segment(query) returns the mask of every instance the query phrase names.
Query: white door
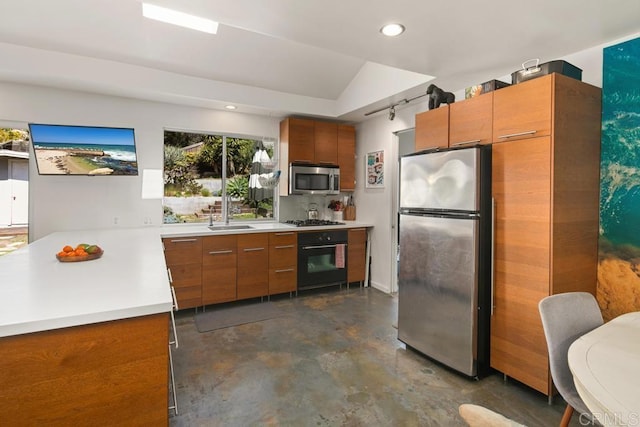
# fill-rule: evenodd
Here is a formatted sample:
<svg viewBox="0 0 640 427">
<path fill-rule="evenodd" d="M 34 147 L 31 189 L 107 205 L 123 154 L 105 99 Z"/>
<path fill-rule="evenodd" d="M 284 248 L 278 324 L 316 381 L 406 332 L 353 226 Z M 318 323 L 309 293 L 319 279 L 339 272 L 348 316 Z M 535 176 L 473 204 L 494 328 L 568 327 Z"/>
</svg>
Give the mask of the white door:
<svg viewBox="0 0 640 427">
<path fill-rule="evenodd" d="M 28 161 L 13 160 L 9 160 L 9 171 L 11 198 L 11 225 L 24 225 L 28 224 Z"/>
</svg>

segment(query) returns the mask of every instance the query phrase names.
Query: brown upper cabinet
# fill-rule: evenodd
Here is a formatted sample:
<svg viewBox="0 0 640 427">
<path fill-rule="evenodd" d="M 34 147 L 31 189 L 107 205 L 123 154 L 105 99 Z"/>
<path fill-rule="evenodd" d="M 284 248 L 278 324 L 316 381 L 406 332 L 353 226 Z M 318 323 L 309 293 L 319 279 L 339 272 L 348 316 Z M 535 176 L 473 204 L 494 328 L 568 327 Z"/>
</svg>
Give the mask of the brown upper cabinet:
<svg viewBox="0 0 640 427">
<path fill-rule="evenodd" d="M 338 134 L 338 126 L 336 123 L 316 121 L 314 124 L 314 162 L 318 163 L 337 164 L 338 158 L 337 140 Z"/>
<path fill-rule="evenodd" d="M 444 105 L 437 108 L 416 114 L 415 119 L 415 152 L 435 148 L 445 148 L 449 146 L 449 113 L 450 109 L 449 105 Z"/>
<path fill-rule="evenodd" d="M 415 151 L 420 151 L 428 149 L 453 147 L 466 145 L 487 144 L 492 143 L 493 95 L 493 91 L 476 97 L 460 101 L 431 110 L 416 114 L 415 121 Z"/>
<path fill-rule="evenodd" d="M 337 132 L 337 150 L 338 164 L 340 167 L 340 181 L 341 191 L 354 191 L 356 182 L 355 179 L 355 127 L 348 125 L 338 125 Z"/>
<path fill-rule="evenodd" d="M 298 161 L 313 163 L 315 160 L 315 121 L 307 119 L 288 118 L 280 123 L 280 129 L 281 157 L 287 156 L 287 164 L 291 162 Z"/>
<path fill-rule="evenodd" d="M 355 127 L 347 125 L 341 125 L 336 123 L 289 117 L 280 122 L 280 168 L 282 172 L 280 183 L 280 195 L 288 195 L 288 168 L 290 163 L 297 162 L 336 164 L 340 166 L 341 176 L 341 191 L 355 191 Z"/>
<path fill-rule="evenodd" d="M 552 75 L 548 75 L 495 91 L 493 103 L 493 142 L 499 142 L 551 135 L 553 94 Z"/>
<path fill-rule="evenodd" d="M 485 94 L 459 102 L 456 102 L 450 105 L 449 120 L 449 147 L 468 145 L 483 144 L 490 144 L 492 140 L 493 97 L 493 91 Z"/>
</svg>

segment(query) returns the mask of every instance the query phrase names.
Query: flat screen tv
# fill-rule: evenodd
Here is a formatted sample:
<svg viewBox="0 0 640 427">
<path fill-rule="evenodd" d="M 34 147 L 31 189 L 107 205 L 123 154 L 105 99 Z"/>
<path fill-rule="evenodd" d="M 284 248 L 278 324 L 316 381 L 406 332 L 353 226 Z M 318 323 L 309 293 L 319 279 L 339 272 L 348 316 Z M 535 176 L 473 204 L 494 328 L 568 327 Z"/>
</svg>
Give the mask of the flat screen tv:
<svg viewBox="0 0 640 427">
<path fill-rule="evenodd" d="M 40 175 L 82 175 L 86 176 L 105 175 L 138 175 L 134 129 L 125 128 L 79 126 L 40 124 L 29 124 L 30 133 L 36 164 Z"/>
</svg>

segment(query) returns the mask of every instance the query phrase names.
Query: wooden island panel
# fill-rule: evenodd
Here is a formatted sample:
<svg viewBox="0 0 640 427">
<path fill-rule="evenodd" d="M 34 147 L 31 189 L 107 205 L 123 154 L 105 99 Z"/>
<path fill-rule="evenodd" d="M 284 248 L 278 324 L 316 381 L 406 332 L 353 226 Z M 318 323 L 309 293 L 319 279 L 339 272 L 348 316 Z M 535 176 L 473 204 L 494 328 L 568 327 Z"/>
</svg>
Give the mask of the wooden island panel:
<svg viewBox="0 0 640 427">
<path fill-rule="evenodd" d="M 168 313 L 152 315 L 0 338 L 0 404 L 3 408 L 2 421 L 10 425 L 45 425 L 49 426 L 92 425 L 168 425 Z"/>
</svg>

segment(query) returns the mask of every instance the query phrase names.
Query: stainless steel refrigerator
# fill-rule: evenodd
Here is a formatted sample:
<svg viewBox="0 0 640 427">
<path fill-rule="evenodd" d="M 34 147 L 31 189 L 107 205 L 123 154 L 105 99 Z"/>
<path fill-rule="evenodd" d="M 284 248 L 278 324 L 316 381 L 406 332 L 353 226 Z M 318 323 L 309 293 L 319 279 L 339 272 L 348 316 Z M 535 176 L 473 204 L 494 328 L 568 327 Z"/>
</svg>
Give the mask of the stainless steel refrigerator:
<svg viewBox="0 0 640 427">
<path fill-rule="evenodd" d="M 490 334 L 492 205 L 491 200 L 491 146 L 475 146 L 461 149 L 446 149 L 403 156 L 400 160 L 399 263 L 399 275 L 398 338 L 408 346 L 468 376 L 481 377 L 489 367 L 489 338 Z"/>
</svg>

